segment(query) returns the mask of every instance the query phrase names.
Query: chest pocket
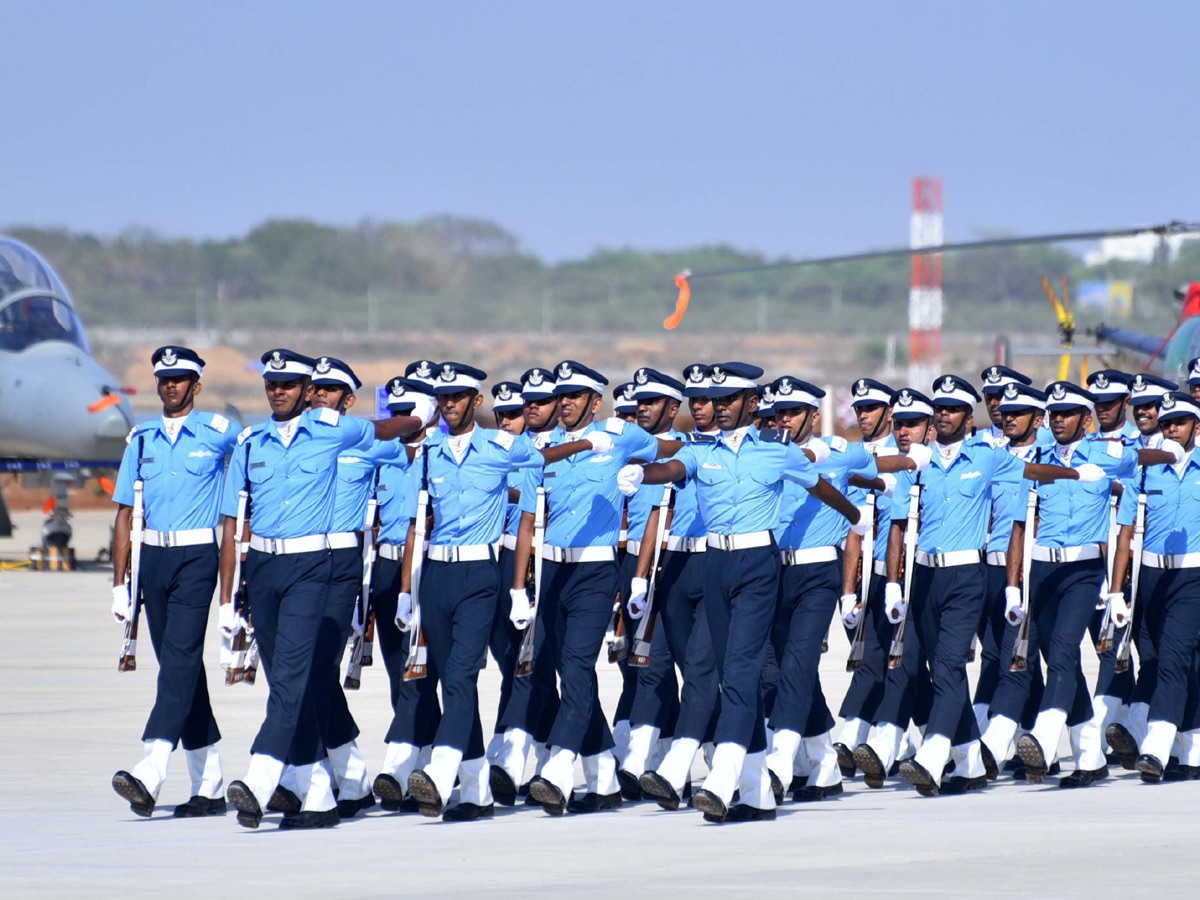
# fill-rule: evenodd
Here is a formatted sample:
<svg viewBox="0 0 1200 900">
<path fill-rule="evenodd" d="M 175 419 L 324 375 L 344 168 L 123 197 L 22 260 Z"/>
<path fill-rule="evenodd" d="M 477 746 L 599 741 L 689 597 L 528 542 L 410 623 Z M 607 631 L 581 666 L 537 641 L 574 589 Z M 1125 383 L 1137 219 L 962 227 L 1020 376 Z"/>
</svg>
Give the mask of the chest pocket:
<svg viewBox="0 0 1200 900">
<path fill-rule="evenodd" d="M 476 490 L 490 494 L 494 493 L 502 488 L 507 488 L 507 480 L 506 476 L 501 474 L 487 475 L 475 475 L 471 480 L 471 486 Z"/>
<path fill-rule="evenodd" d="M 318 459 L 307 457 L 300 460 L 294 467 L 292 472 L 306 476 L 312 476 L 321 472 L 323 467 Z"/>
<path fill-rule="evenodd" d="M 373 467 L 369 466 L 349 465 L 340 465 L 338 468 L 338 481 L 350 484 L 360 484 L 369 479 L 373 473 Z"/>
<path fill-rule="evenodd" d="M 727 468 L 707 468 L 702 465 L 697 469 L 696 480 L 707 485 L 716 485 L 728 482 L 732 480 L 732 472 Z"/>
<path fill-rule="evenodd" d="M 591 483 L 598 483 L 606 481 L 615 476 L 612 466 L 616 461 L 615 457 L 612 463 L 606 461 L 601 463 L 583 462 L 579 466 L 582 470 L 583 479 Z"/>
<path fill-rule="evenodd" d="M 223 465 L 223 458 L 215 455 L 204 457 L 187 457 L 185 461 L 185 466 L 187 471 L 193 474 L 202 475 L 209 475 Z"/>
<path fill-rule="evenodd" d="M 985 480 L 982 474 L 977 476 L 964 479 L 957 477 L 957 482 L 955 486 L 956 491 L 959 495 L 967 497 L 976 497 L 983 493 L 985 485 Z"/>
<path fill-rule="evenodd" d="M 271 479 L 274 474 L 274 467 L 266 465 L 256 466 L 252 463 L 250 468 L 247 473 L 248 480 L 254 484 L 261 484 Z"/>
<path fill-rule="evenodd" d="M 142 481 L 148 481 L 161 475 L 164 470 L 163 464 L 156 462 L 146 462 L 140 464 L 139 470 Z"/>
<path fill-rule="evenodd" d="M 1167 506 L 1172 502 L 1172 499 L 1161 493 L 1156 494 L 1147 494 L 1147 509 L 1153 510 L 1157 510 Z M 1193 499 L 1196 497 L 1193 491 Z"/>
</svg>

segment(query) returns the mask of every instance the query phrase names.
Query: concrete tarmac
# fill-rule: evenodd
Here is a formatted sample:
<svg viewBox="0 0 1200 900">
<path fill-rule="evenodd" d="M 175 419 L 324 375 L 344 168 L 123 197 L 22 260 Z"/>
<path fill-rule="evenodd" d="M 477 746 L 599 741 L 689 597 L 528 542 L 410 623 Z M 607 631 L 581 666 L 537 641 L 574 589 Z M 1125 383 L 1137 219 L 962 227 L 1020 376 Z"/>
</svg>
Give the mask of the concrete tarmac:
<svg viewBox="0 0 1200 900">
<path fill-rule="evenodd" d="M 132 768 L 141 755 L 140 735 L 153 698 L 156 668 L 148 639 L 141 645 L 136 673 L 116 672 L 122 633 L 109 614 L 111 576 L 100 568 L 82 573 L 0 572 L 0 611 L 7 636 L 0 686 L 0 890 L 4 897 L 336 898 L 509 896 L 724 896 L 774 890 L 819 896 L 990 897 L 1196 896 L 1199 783 L 1143 785 L 1136 774 L 1119 770 L 1103 785 L 1075 792 L 1002 780 L 981 794 L 924 799 L 901 781 L 873 791 L 854 778 L 841 798 L 817 804 L 783 806 L 776 822 L 713 826 L 694 811 L 665 812 L 652 803 L 627 805 L 620 812 L 550 819 L 538 809 L 498 808 L 495 820 L 458 824 L 373 810 L 332 830 L 309 833 L 279 832 L 273 815 L 256 832 L 237 827 L 233 814 L 205 820 L 173 820 L 170 808 L 189 796 L 185 759 L 177 752 L 153 818 L 136 818 L 109 785 L 114 770 Z M 244 775 L 250 744 L 263 715 L 268 685 L 225 687 L 218 663 L 214 610 L 205 658 L 220 728 L 226 782 Z M 350 697 L 369 765 L 379 766 L 389 714 L 386 674 L 380 664 L 364 671 L 363 689 Z M 845 636 L 836 628 L 821 670 L 826 694 L 837 704 L 847 685 Z M 110 516 L 88 513 L 74 519 L 81 560 L 105 542 Z M 0 559 L 22 555 L 37 532 L 38 516 L 17 514 L 18 538 L 0 541 Z M 492 662 L 479 678 L 486 733 L 494 719 L 499 679 Z M 598 664 L 602 700 L 611 711 L 621 686 L 616 667 Z M 1085 666 L 1093 678 L 1096 655 L 1085 648 Z"/>
</svg>

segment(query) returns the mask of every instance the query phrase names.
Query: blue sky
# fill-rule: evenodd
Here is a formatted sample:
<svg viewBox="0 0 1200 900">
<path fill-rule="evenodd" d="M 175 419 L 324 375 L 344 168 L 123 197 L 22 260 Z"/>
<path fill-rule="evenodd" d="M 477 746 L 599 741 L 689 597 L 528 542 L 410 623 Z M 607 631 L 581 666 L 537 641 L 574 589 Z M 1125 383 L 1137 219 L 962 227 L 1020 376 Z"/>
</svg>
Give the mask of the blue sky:
<svg viewBox="0 0 1200 900">
<path fill-rule="evenodd" d="M 947 238 L 964 240 L 981 228 L 1034 233 L 1200 218 L 1200 171 L 1194 40 L 1200 29 L 1200 5 L 1194 2 L 978 3 L 457 3 L 67 3 L 8 3 L 3 18 L 7 90 L 0 101 L 1 224 L 63 225 L 109 234 L 135 224 L 173 235 L 228 236 L 271 216 L 303 216 L 344 224 L 366 217 L 409 220 L 441 212 L 493 219 L 519 235 L 525 248 L 550 260 L 583 256 L 597 247 L 675 248 L 714 242 L 798 257 L 907 243 L 911 177 L 932 173 L 945 179 Z"/>
</svg>

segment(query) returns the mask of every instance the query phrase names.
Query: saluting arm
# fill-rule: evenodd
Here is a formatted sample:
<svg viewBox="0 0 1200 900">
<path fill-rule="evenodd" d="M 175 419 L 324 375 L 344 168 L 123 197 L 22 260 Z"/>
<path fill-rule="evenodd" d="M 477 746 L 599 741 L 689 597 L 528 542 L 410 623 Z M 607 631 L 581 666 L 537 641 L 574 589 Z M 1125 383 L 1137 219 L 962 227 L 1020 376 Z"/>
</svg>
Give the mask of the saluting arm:
<svg viewBox="0 0 1200 900">
<path fill-rule="evenodd" d="M 857 568 L 859 560 L 862 556 L 863 537 L 851 530 L 848 534 L 844 554 L 842 595 L 854 594 L 858 588 Z M 863 565 L 870 565 L 874 561 L 864 560 Z"/>
<path fill-rule="evenodd" d="M 539 450 L 546 464 L 558 462 L 578 453 L 594 450 L 592 443 L 585 439 L 565 443 Z"/>
<path fill-rule="evenodd" d="M 1122 590 L 1126 573 L 1131 559 L 1131 541 L 1134 530 L 1134 525 L 1122 525 L 1119 532 L 1112 570 L 1112 582 L 1109 587 L 1109 592 L 1116 592 Z M 1132 597 L 1127 599 L 1132 601 Z"/>
<path fill-rule="evenodd" d="M 643 468 L 644 473 L 643 484 L 658 485 L 686 480 L 687 474 L 686 468 L 682 462 L 675 460 L 669 460 L 665 462 L 658 462 L 646 464 Z"/>
<path fill-rule="evenodd" d="M 1007 586 L 1014 587 L 1020 586 L 1023 569 L 1023 559 L 1025 524 L 1024 519 L 1014 519 L 1007 554 L 1006 580 Z"/>
<path fill-rule="evenodd" d="M 401 584 L 400 593 L 411 593 L 413 553 L 414 548 L 416 519 L 412 518 L 407 533 L 402 561 Z M 421 548 L 422 553 L 425 548 Z"/>
<path fill-rule="evenodd" d="M 514 552 L 514 582 L 511 587 L 516 590 L 525 589 L 529 560 L 531 555 L 535 524 L 535 517 L 534 513 L 522 511 L 519 523 L 516 548 Z"/>
<path fill-rule="evenodd" d="M 236 558 L 239 537 L 236 533 L 237 522 L 235 517 L 222 516 L 222 535 L 219 562 L 220 588 L 219 605 L 226 605 L 231 602 L 233 592 L 237 586 L 232 584 L 236 563 Z"/>
<path fill-rule="evenodd" d="M 1166 450 L 1158 449 L 1142 449 L 1137 451 L 1138 459 L 1139 464 L 1143 466 L 1156 465 L 1174 465 L 1176 462 L 1175 454 Z"/>
<path fill-rule="evenodd" d="M 131 548 L 132 506 L 119 504 L 114 523 L 113 548 L 112 552 L 113 568 L 113 586 L 117 587 L 124 583 L 126 570 L 129 566 Z"/>
<path fill-rule="evenodd" d="M 863 488 L 876 491 L 886 491 L 887 487 L 886 483 L 879 477 L 868 479 L 860 475 L 851 475 L 848 481 L 849 486 L 854 487 Z"/>
<path fill-rule="evenodd" d="M 810 494 L 843 515 L 852 524 L 857 524 L 861 516 L 859 509 L 844 495 L 823 478 L 819 478 L 817 484 L 807 489 Z"/>
<path fill-rule="evenodd" d="M 408 415 L 402 415 L 384 419 L 372 420 L 376 440 L 387 441 L 399 438 L 405 438 L 414 435 L 424 427 L 425 423 L 419 417 Z"/>
<path fill-rule="evenodd" d="M 677 453 L 685 446 L 684 442 L 677 440 L 657 437 L 658 453 L 657 458 L 665 458 L 672 457 Z"/>
<path fill-rule="evenodd" d="M 641 540 L 639 554 L 635 573 L 635 577 L 648 578 L 653 561 L 654 551 L 654 545 L 658 535 L 659 506 L 655 505 L 649 515 L 645 529 Z"/>
<path fill-rule="evenodd" d="M 889 532 L 886 559 L 887 578 L 889 582 L 900 582 L 900 568 L 903 551 L 903 538 L 907 525 L 907 519 L 903 520 L 893 520 Z"/>
</svg>

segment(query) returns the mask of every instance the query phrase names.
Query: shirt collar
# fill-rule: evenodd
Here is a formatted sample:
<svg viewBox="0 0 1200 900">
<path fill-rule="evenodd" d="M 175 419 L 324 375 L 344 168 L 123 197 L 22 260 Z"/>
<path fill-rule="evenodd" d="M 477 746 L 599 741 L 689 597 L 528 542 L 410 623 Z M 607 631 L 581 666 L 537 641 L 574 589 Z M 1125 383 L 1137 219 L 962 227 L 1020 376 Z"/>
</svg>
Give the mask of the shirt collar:
<svg viewBox="0 0 1200 900">
<path fill-rule="evenodd" d="M 308 431 L 311 435 L 310 418 L 310 411 L 305 409 L 297 419 L 296 430 L 293 436 L 293 442 L 302 430 Z M 268 421 L 269 426 L 267 432 L 282 444 L 283 440 L 278 429 L 278 423 L 273 416 Z"/>
<path fill-rule="evenodd" d="M 194 408 L 181 420 L 180 433 L 186 430 L 191 435 L 195 436 L 194 419 L 196 412 Z M 160 414 L 157 423 L 157 430 L 165 437 L 167 436 L 166 429 L 163 419 L 164 417 Z"/>
</svg>

